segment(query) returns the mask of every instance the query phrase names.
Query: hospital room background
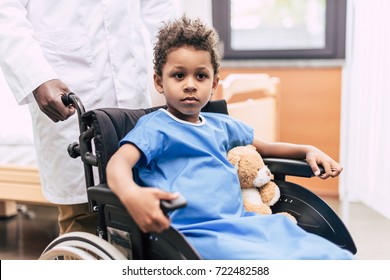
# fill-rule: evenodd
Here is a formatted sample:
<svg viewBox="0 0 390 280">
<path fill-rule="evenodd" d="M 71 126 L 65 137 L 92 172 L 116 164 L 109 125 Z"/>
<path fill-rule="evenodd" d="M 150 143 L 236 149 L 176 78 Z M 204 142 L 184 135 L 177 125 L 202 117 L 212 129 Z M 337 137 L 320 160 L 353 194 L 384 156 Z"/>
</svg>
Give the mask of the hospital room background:
<svg viewBox="0 0 390 280">
<path fill-rule="evenodd" d="M 270 140 L 314 144 L 342 163 L 344 170 L 340 177 L 324 181 L 319 179 L 295 179 L 325 200 L 339 214 L 350 231 L 358 250 L 357 259 L 390 259 L 390 159 L 390 130 L 388 112 L 390 100 L 390 37 L 388 33 L 390 2 L 386 0 L 367 1 L 359 0 L 347 0 L 345 15 L 337 9 L 330 11 L 321 10 L 326 0 L 289 1 L 306 3 L 310 12 L 304 20 L 310 32 L 316 33 L 313 48 L 322 41 L 317 33 L 332 28 L 337 54 L 327 55 L 294 54 L 273 52 L 264 53 L 238 52 L 234 50 L 294 48 L 294 43 L 298 44 L 299 36 L 291 41 L 287 33 L 279 46 L 270 36 L 264 46 L 245 39 L 246 35 L 263 23 L 255 15 L 260 3 L 265 4 L 287 2 L 275 0 L 216 1 L 206 0 L 176 0 L 177 15 L 185 13 L 192 17 L 198 17 L 218 28 L 224 41 L 227 32 L 231 32 L 230 46 L 220 44 L 225 56 L 222 62 L 220 75 L 221 81 L 215 99 L 227 99 L 230 114 L 253 125 L 258 136 Z M 33 259 L 39 257 L 39 253 L 56 234 L 55 209 L 41 194 L 35 157 L 33 135 L 28 105 L 18 106 L 0 71 L 0 259 Z M 45 232 L 47 239 L 30 248 L 28 244 L 40 239 L 37 227 L 27 228 L 28 223 L 37 223 L 43 220 L 43 226 L 39 230 Z M 295 18 L 287 14 L 280 21 L 286 33 L 295 31 Z M 229 24 L 225 16 L 226 6 L 230 1 L 233 12 Z M 156 93 L 151 93 L 153 104 L 158 105 L 163 102 Z M 337 21 L 336 25 L 328 27 L 325 19 Z M 329 12 L 335 17 L 324 16 Z M 343 22 L 346 30 L 343 35 Z M 270 32 L 263 32 L 268 37 Z"/>
</svg>

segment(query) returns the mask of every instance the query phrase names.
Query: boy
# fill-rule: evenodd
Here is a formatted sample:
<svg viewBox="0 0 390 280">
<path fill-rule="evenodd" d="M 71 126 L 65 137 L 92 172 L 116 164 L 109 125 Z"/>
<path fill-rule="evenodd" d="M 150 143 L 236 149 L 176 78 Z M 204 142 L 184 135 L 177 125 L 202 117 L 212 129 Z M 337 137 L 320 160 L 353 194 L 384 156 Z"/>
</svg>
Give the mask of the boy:
<svg viewBox="0 0 390 280">
<path fill-rule="evenodd" d="M 120 148 L 112 157 L 107 167 L 108 184 L 112 190 L 120 199 L 143 232 L 160 232 L 172 225 L 187 237 L 188 241 L 195 247 L 204 259 L 350 259 L 353 255 L 330 242 L 318 236 L 306 232 L 282 215 L 259 215 L 244 211 L 237 173 L 232 165 L 227 161 L 226 154 L 234 146 L 252 144 L 264 156 L 306 159 L 315 174 L 323 178 L 338 176 L 342 169 L 341 165 L 313 146 L 284 143 L 270 143 L 253 138 L 253 128 L 226 115 L 209 113 L 200 113 L 201 108 L 207 104 L 218 85 L 218 74 L 220 59 L 218 52 L 218 36 L 215 30 L 198 21 L 184 17 L 169 23 L 159 30 L 158 40 L 154 49 L 154 83 L 157 91 L 166 97 L 167 109 L 160 109 L 141 118 L 134 129 L 120 142 Z M 160 200 L 171 200 L 177 197 L 178 192 L 186 198 L 188 205 L 184 208 L 172 212 L 168 219 L 160 209 Z M 320 175 L 317 163 L 323 165 L 325 173 Z M 133 172 L 137 173 L 137 181 L 133 179 Z"/>
</svg>

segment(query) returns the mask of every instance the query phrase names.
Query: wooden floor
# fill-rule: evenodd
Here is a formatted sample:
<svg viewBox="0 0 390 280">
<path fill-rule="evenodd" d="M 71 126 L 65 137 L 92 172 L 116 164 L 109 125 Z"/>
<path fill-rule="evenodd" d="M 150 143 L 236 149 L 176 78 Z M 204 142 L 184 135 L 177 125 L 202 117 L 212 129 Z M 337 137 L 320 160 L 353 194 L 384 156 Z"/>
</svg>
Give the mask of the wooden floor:
<svg viewBox="0 0 390 280">
<path fill-rule="evenodd" d="M 0 259 L 5 260 L 37 260 L 45 247 L 54 239 L 58 236 L 58 227 L 57 220 L 58 212 L 56 207 L 50 206 L 45 206 L 29 205 L 26 209 L 26 205 L 18 205 L 19 209 L 18 213 L 16 216 L 5 218 L 0 218 Z"/>
</svg>

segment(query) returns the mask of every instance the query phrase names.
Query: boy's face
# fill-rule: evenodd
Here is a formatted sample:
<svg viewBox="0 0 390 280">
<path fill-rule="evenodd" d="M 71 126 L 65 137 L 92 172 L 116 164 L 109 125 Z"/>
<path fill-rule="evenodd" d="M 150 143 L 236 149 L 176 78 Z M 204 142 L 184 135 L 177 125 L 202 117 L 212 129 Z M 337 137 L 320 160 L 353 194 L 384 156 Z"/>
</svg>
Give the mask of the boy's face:
<svg viewBox="0 0 390 280">
<path fill-rule="evenodd" d="M 215 76 L 211 62 L 211 56 L 207 51 L 197 50 L 189 46 L 185 46 L 172 51 L 167 55 L 167 61 L 162 70 L 162 77 L 155 74 L 154 79 L 155 86 L 158 92 L 163 93 L 166 99 L 169 112 L 180 119 L 195 123 L 199 121 L 199 113 L 202 107 L 204 107 L 217 87 L 219 78 Z"/>
</svg>

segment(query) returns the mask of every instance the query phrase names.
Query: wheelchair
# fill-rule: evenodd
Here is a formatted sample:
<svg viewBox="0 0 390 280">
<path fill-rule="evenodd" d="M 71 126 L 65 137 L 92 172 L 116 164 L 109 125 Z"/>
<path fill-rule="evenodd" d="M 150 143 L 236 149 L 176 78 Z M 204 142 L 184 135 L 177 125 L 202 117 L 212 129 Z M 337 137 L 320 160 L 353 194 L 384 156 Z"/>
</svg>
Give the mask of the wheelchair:
<svg viewBox="0 0 390 280">
<path fill-rule="evenodd" d="M 80 134 L 79 141 L 69 145 L 68 150 L 69 155 L 74 158 L 80 157 L 84 166 L 84 172 L 90 211 L 98 213 L 97 235 L 81 232 L 73 232 L 59 236 L 48 245 L 43 252 L 40 259 L 86 259 L 90 260 L 99 259 L 118 260 L 123 259 L 146 260 L 193 260 L 202 259 L 198 252 L 188 243 L 183 235 L 172 227 L 159 234 L 155 233 L 143 233 L 139 228 L 120 201 L 110 190 L 107 184 L 105 169 L 110 158 L 118 148 L 118 142 L 133 128 L 140 117 L 165 106 L 134 110 L 119 108 L 104 108 L 86 111 L 79 98 L 75 94 L 71 93 L 62 97 L 64 104 L 74 106 L 77 110 Z M 313 173 L 306 161 L 275 158 L 264 158 L 265 163 L 274 175 L 274 180 L 281 190 L 280 200 L 272 208 L 272 212 L 287 212 L 295 217 L 300 227 L 307 231 L 321 236 L 354 254 L 358 251 L 348 230 L 336 213 L 319 197 L 302 186 L 286 181 L 286 176 L 313 177 Z M 226 101 L 222 100 L 209 102 L 202 110 L 209 112 L 228 114 Z M 182 207 L 186 205 L 176 205 L 162 202 L 162 209 L 169 212 L 177 207 Z M 94 184 L 97 177 L 98 183 Z"/>
</svg>

